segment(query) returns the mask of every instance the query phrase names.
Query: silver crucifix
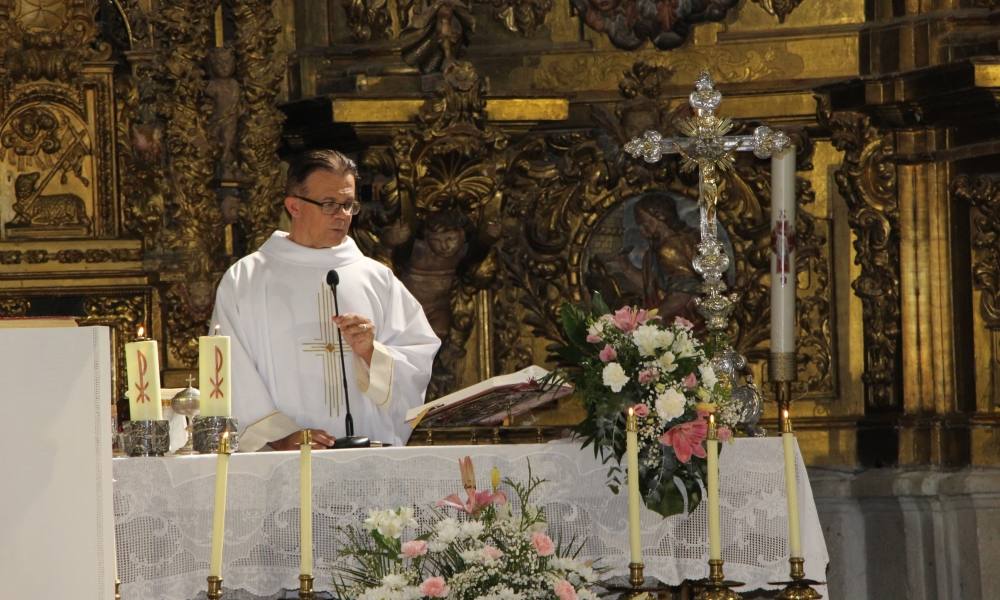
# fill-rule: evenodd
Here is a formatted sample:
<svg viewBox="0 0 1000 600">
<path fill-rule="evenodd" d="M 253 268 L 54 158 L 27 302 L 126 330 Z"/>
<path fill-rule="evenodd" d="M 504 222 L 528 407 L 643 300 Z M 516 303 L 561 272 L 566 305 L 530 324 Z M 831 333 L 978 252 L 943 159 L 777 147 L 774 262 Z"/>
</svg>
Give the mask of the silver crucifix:
<svg viewBox="0 0 1000 600">
<path fill-rule="evenodd" d="M 697 254 L 692 264 L 704 281 L 702 285 L 703 295 L 696 300 L 698 309 L 706 321 L 706 326 L 713 343 L 719 350 L 713 360 L 717 367 L 731 377 L 734 384 L 733 393 L 746 394 L 746 408 L 743 421 L 755 424 L 760 412 L 760 396 L 748 375 L 747 386 L 735 386 L 736 374 L 746 368 L 746 359 L 733 350 L 728 339 L 728 321 L 738 294 L 725 294 L 727 287 L 721 276 L 729 269 L 729 258 L 718 238 L 717 211 L 721 173 L 733 169 L 735 152 L 751 151 L 759 158 L 767 158 L 791 145 L 786 133 L 763 126 L 756 128 L 753 134 L 728 136 L 734 125 L 731 119 L 718 117 L 715 112 L 722 99 L 722 94 L 716 90 L 708 71 L 703 71 L 696 82 L 696 89 L 688 98 L 694 114 L 680 121 L 679 128 L 686 138 L 665 138 L 657 131 L 648 131 L 640 138 L 635 138 L 625 145 L 624 150 L 635 158 L 642 157 L 647 163 L 657 163 L 665 154 L 678 154 L 682 157 L 681 172 L 689 172 L 697 169 L 699 174 L 700 240 Z"/>
</svg>

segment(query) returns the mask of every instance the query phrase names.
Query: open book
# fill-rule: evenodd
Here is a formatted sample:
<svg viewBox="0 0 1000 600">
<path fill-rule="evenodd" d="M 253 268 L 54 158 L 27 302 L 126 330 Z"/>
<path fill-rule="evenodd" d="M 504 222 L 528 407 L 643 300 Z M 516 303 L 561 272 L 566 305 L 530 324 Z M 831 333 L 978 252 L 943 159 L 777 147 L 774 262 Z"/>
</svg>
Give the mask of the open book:
<svg viewBox="0 0 1000 600">
<path fill-rule="evenodd" d="M 541 367 L 533 365 L 513 373 L 497 376 L 442 397 L 431 402 L 414 408 L 407 412 L 406 421 L 413 427 L 420 425 L 427 427 L 493 425 L 500 425 L 506 418 L 520 415 L 571 393 L 573 388 L 566 382 L 543 385 L 539 382 L 550 373 Z"/>
</svg>

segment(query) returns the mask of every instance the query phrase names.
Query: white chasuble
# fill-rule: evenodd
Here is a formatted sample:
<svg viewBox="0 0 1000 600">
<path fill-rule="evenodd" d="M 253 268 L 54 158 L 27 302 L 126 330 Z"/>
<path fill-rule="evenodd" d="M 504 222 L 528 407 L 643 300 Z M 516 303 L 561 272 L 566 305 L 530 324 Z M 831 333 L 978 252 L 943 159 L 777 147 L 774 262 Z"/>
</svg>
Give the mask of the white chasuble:
<svg viewBox="0 0 1000 600">
<path fill-rule="evenodd" d="M 220 334 L 231 336 L 233 416 L 239 420 L 241 431 L 240 450 L 254 450 L 303 428 L 323 429 L 336 437 L 345 436 L 345 378 L 356 434 L 396 445 L 404 445 L 411 432 L 404 420 L 407 410 L 423 403 L 434 357 L 440 343 L 429 324 L 420 305 L 389 268 L 363 255 L 349 236 L 339 246 L 315 250 L 290 241 L 287 233 L 278 231 L 254 253 L 238 261 L 227 272 L 218 286 L 213 323 L 220 325 Z M 354 355 L 346 341 L 341 349 L 337 342 L 337 328 L 330 318 L 334 315 L 334 299 L 325 279 L 330 268 L 339 273 L 338 299 L 340 314 L 357 313 L 370 319 L 375 325 L 375 347 L 370 367 Z"/>
</svg>

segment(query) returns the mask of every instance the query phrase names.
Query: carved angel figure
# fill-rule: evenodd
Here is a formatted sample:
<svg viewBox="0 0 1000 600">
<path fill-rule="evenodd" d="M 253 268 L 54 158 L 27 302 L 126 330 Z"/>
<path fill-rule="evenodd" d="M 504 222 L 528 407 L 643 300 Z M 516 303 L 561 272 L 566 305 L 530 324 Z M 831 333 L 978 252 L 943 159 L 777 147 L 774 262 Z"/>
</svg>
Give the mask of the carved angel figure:
<svg viewBox="0 0 1000 600">
<path fill-rule="evenodd" d="M 419 69 L 423 73 L 439 72 L 443 66 L 456 59 L 461 49 L 469 44 L 469 34 L 474 31 L 475 21 L 469 6 L 460 0 L 428 0 L 421 9 L 415 11 L 408 27 L 403 33 L 403 44 L 402 57 L 406 63 Z"/>
</svg>

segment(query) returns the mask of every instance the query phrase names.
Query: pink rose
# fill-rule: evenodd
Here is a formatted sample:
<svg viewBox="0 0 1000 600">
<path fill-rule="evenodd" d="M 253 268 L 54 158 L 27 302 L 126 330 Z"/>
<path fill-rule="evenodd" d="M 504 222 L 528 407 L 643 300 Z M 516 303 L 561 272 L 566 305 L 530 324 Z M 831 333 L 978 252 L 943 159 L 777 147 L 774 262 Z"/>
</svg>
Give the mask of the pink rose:
<svg viewBox="0 0 1000 600">
<path fill-rule="evenodd" d="M 559 600 L 577 600 L 578 597 L 575 589 L 566 579 L 559 579 L 554 585 L 554 591 Z"/>
<path fill-rule="evenodd" d="M 692 322 L 678 315 L 675 319 L 674 324 L 686 329 L 690 330 L 694 326 Z"/>
<path fill-rule="evenodd" d="M 487 545 L 482 549 L 483 556 L 490 560 L 496 560 L 502 557 L 505 554 L 497 548 Z"/>
<path fill-rule="evenodd" d="M 693 455 L 702 458 L 706 458 L 706 452 L 702 444 L 707 435 L 708 424 L 703 418 L 698 419 L 680 424 L 675 426 L 660 436 L 659 440 L 663 445 L 673 447 L 677 459 L 682 463 L 688 463 Z"/>
<path fill-rule="evenodd" d="M 686 389 L 691 390 L 697 387 L 698 383 L 697 377 L 694 372 L 690 372 L 687 376 L 683 378 L 682 383 Z"/>
<path fill-rule="evenodd" d="M 444 577 L 436 576 L 424 580 L 419 586 L 419 590 L 422 595 L 433 598 L 442 598 L 447 596 L 449 589 L 445 582 Z"/>
<path fill-rule="evenodd" d="M 644 309 L 634 309 L 628 306 L 624 306 L 613 314 L 612 321 L 617 328 L 625 332 L 630 332 L 636 329 L 640 325 L 644 324 L 648 319 L 647 311 Z"/>
<path fill-rule="evenodd" d="M 401 548 L 402 554 L 408 558 L 413 558 L 425 555 L 427 552 L 428 545 L 426 541 L 420 540 L 412 540 L 402 544 Z"/>
<path fill-rule="evenodd" d="M 599 335 L 590 333 L 586 336 L 586 341 L 590 343 L 599 343 L 603 340 L 602 339 Z"/>
<path fill-rule="evenodd" d="M 646 384 L 656 380 L 659 375 L 659 371 L 654 368 L 648 368 L 640 371 L 638 376 L 638 380 L 640 384 Z"/>
<path fill-rule="evenodd" d="M 729 441 L 732 437 L 732 430 L 728 427 L 723 426 L 716 429 L 717 437 L 720 441 L 725 442 Z"/>
<path fill-rule="evenodd" d="M 635 415 L 640 418 L 646 418 L 649 414 L 649 407 L 645 404 L 639 403 L 632 406 Z"/>
<path fill-rule="evenodd" d="M 613 361 L 617 358 L 617 354 L 614 348 L 610 344 L 606 344 L 604 348 L 600 351 L 599 355 L 599 359 L 606 363 Z"/>
<path fill-rule="evenodd" d="M 534 532 L 531 537 L 531 541 L 534 547 L 540 556 L 550 556 L 554 554 L 555 548 L 553 541 L 544 533 L 538 532 Z"/>
</svg>

